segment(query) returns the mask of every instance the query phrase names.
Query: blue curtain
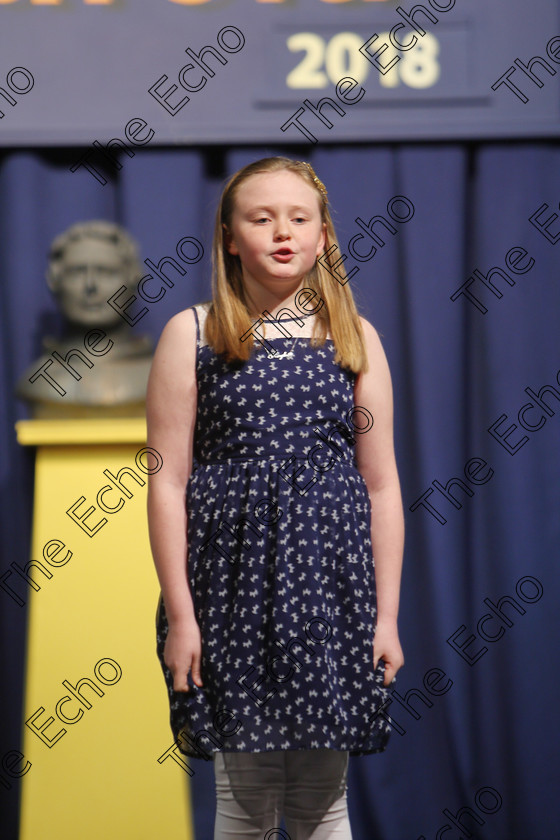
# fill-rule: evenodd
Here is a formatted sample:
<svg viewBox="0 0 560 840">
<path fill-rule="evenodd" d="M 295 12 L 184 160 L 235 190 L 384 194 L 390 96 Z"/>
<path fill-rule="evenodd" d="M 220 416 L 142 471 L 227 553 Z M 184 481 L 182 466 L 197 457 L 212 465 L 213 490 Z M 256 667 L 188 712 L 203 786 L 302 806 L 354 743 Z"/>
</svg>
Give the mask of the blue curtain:
<svg viewBox="0 0 560 840">
<path fill-rule="evenodd" d="M 558 219 L 541 226 L 558 208 L 560 189 L 560 149 L 556 143 L 429 144 L 325 146 L 287 151 L 310 160 L 327 186 L 342 250 L 357 270 L 350 281 L 360 309 L 380 331 L 394 378 L 396 448 L 407 523 L 400 629 L 406 660 L 386 715 L 391 715 L 393 735 L 386 753 L 351 760 L 349 799 L 355 839 L 418 840 L 436 837 L 493 840 L 546 840 L 557 831 L 559 768 L 555 716 L 560 698 L 557 662 L 558 627 L 555 598 L 559 578 L 560 509 L 560 307 Z M 172 256 L 179 238 L 192 235 L 204 243 L 205 257 L 151 309 L 136 330 L 157 339 L 165 322 L 176 312 L 209 296 L 210 252 L 214 209 L 225 177 L 241 165 L 281 148 L 139 149 L 103 187 L 84 169 L 69 171 L 80 150 L 7 151 L 0 158 L 0 254 L 2 415 L 1 518 L 2 574 L 12 560 L 28 561 L 33 461 L 15 442 L 14 423 L 26 410 L 12 395 L 15 381 L 40 351 L 40 337 L 59 328 L 55 307 L 44 281 L 47 251 L 52 238 L 74 222 L 100 217 L 123 224 L 141 244 L 142 259 Z M 25 628 L 25 612 L 1 590 L 1 634 L 0 754 L 19 748 Z M 212 838 L 213 800 L 211 767 L 198 761 L 193 784 L 198 840 Z M 0 786 L 6 838 L 16 838 L 17 789 Z M 348 244 L 374 216 L 383 216 L 388 227 L 373 223 L 382 245 L 367 235 Z"/>
</svg>

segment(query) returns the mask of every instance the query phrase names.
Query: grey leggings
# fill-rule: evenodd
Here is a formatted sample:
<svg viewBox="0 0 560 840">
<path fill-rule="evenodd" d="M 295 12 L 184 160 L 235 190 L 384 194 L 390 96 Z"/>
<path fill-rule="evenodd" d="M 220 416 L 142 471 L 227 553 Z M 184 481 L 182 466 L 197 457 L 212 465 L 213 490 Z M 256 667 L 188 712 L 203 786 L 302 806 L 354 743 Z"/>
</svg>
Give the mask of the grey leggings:
<svg viewBox="0 0 560 840">
<path fill-rule="evenodd" d="M 323 749 L 293 751 L 276 751 L 260 753 L 216 753 L 214 762 L 216 779 L 217 809 L 214 840 L 298 840 L 352 840 L 346 801 L 348 753 Z M 282 813 L 285 819 L 286 831 L 279 829 Z"/>
</svg>

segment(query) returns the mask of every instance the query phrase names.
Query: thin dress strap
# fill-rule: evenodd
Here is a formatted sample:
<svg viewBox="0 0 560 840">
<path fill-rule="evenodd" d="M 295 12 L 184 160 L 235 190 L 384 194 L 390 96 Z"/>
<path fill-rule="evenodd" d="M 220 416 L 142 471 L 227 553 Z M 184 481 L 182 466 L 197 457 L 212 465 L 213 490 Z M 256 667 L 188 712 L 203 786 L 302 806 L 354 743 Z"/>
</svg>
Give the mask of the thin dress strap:
<svg viewBox="0 0 560 840">
<path fill-rule="evenodd" d="M 196 331 L 197 345 L 200 340 L 200 327 L 199 318 L 196 305 L 195 305 L 190 308 L 193 310 L 195 318 L 196 324 Z"/>
</svg>

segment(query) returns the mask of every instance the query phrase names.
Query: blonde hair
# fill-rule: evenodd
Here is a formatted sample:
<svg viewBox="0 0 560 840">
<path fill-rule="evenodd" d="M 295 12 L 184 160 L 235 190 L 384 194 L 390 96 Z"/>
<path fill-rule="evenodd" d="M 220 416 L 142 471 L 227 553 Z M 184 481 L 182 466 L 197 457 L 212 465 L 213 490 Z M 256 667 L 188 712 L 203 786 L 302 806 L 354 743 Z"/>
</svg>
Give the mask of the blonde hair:
<svg viewBox="0 0 560 840">
<path fill-rule="evenodd" d="M 244 167 L 231 177 L 224 188 L 216 216 L 213 245 L 212 301 L 205 323 L 205 339 L 216 353 L 225 355 L 227 361 L 247 361 L 253 350 L 254 339 L 251 334 L 243 343 L 239 338 L 250 330 L 254 322 L 250 315 L 243 284 L 242 269 L 239 257 L 228 252 L 226 245 L 226 229 L 230 230 L 236 194 L 240 186 L 252 175 L 282 171 L 294 172 L 304 179 L 316 192 L 320 201 L 321 219 L 326 228 L 325 251 L 338 244 L 329 209 L 326 189 L 308 163 L 283 157 L 272 157 L 259 160 Z M 367 370 L 367 358 L 362 327 L 349 284 L 338 282 L 318 260 L 304 279 L 303 286 L 316 292 L 325 304 L 317 311 L 311 346 L 324 345 L 329 330 L 334 341 L 336 362 L 356 373 Z M 347 279 L 342 265 L 336 270 L 342 281 Z"/>
</svg>

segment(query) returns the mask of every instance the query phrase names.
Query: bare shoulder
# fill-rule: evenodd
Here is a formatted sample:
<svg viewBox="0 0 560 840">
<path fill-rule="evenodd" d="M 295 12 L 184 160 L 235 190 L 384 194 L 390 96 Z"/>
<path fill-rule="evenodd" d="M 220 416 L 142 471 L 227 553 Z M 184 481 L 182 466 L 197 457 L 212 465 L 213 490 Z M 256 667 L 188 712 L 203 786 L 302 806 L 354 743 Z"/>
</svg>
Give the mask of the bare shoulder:
<svg viewBox="0 0 560 840">
<path fill-rule="evenodd" d="M 376 359 L 385 359 L 385 354 L 379 334 L 375 327 L 365 318 L 363 316 L 359 316 L 363 331 L 366 344 L 367 352 L 370 361 L 374 361 Z"/>
<path fill-rule="evenodd" d="M 170 319 L 164 328 L 157 345 L 152 364 L 148 386 L 148 400 L 150 401 L 154 393 L 158 393 L 163 389 L 184 388 L 191 385 L 195 378 L 196 342 L 196 321 L 193 309 L 189 308 L 178 313 Z"/>
<path fill-rule="evenodd" d="M 187 365 L 194 361 L 196 353 L 196 321 L 193 308 L 182 311 L 173 316 L 166 324 L 159 339 L 154 357 L 154 365 L 158 367 L 162 364 Z"/>
<path fill-rule="evenodd" d="M 368 369 L 358 375 L 355 387 L 355 397 L 356 401 L 368 406 L 375 416 L 379 417 L 385 413 L 389 416 L 392 404 L 392 379 L 387 358 L 379 335 L 374 326 L 366 319 L 360 316 L 360 320 L 363 328 L 368 362 Z"/>
<path fill-rule="evenodd" d="M 177 344 L 177 347 L 190 345 L 196 336 L 196 321 L 193 308 L 188 308 L 174 315 L 166 324 L 162 332 L 159 343 L 170 344 Z"/>
<path fill-rule="evenodd" d="M 154 357 L 147 387 L 146 410 L 149 446 L 153 446 L 162 456 L 168 467 L 167 474 L 175 478 L 182 487 L 190 470 L 190 456 L 197 404 L 196 351 L 196 320 L 192 307 L 173 316 L 163 329 Z"/>
</svg>

